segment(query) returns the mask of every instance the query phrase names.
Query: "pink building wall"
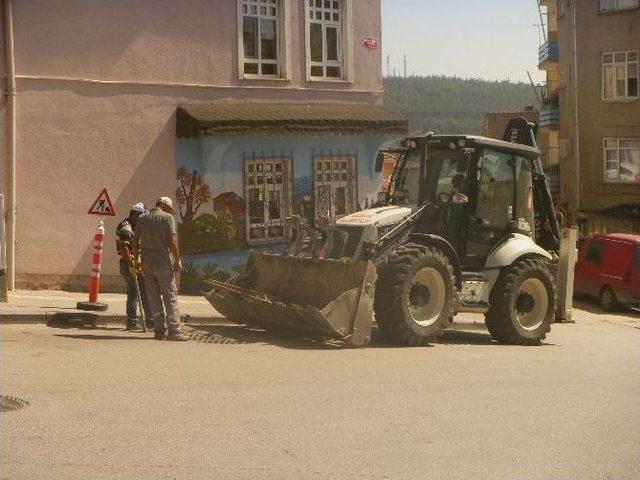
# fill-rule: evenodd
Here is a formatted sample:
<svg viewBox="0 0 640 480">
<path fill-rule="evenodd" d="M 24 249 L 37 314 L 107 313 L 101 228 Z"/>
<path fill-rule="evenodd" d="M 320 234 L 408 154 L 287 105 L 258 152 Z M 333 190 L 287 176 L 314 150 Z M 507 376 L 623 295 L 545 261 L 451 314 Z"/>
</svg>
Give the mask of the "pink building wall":
<svg viewBox="0 0 640 480">
<path fill-rule="evenodd" d="M 271 101 L 381 103 L 382 89 L 380 50 L 369 50 L 361 43 L 364 36 L 380 37 L 380 0 L 353 0 L 353 82 L 306 82 L 305 75 L 303 1 L 291 0 L 291 80 L 238 80 L 237 72 L 236 0 L 138 0 L 134 2 L 91 0 L 22 0 L 14 3 L 17 89 L 17 209 L 16 281 L 18 286 L 84 288 L 90 265 L 90 239 L 98 219 L 85 213 L 103 185 L 108 188 L 119 216 L 104 218 L 107 232 L 103 271 L 103 291 L 120 288 L 114 233 L 115 226 L 134 202 L 152 203 L 157 196 L 171 194 L 175 188 L 175 112 L 178 104 L 187 101 L 234 101 L 239 99 Z M 6 178 L 3 174 L 3 189 L 6 193 Z"/>
</svg>

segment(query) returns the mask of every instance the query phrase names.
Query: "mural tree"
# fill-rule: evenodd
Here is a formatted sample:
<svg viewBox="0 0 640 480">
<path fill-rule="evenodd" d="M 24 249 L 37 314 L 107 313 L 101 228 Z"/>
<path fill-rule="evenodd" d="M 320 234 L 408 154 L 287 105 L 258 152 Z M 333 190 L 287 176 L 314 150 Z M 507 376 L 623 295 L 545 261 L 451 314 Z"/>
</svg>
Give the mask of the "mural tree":
<svg viewBox="0 0 640 480">
<path fill-rule="evenodd" d="M 202 177 L 198 174 L 197 170 L 189 171 L 184 167 L 180 167 L 177 171 L 176 177 L 178 182 L 178 186 L 175 193 L 178 206 L 178 211 L 180 218 L 180 240 L 183 249 L 188 248 L 192 242 L 193 234 L 193 221 L 200 207 L 210 201 L 211 197 L 211 191 L 209 185 L 204 182 Z"/>
</svg>

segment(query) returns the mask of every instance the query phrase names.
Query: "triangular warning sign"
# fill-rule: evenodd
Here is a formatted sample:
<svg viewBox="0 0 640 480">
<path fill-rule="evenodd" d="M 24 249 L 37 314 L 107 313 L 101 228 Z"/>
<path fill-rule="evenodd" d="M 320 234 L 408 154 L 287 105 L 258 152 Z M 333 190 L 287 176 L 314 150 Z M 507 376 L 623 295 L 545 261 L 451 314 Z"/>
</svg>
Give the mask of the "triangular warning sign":
<svg viewBox="0 0 640 480">
<path fill-rule="evenodd" d="M 107 190 L 105 186 L 101 192 L 88 211 L 87 214 L 100 215 L 115 216 L 116 214 L 115 210 L 112 203 Z"/>
</svg>

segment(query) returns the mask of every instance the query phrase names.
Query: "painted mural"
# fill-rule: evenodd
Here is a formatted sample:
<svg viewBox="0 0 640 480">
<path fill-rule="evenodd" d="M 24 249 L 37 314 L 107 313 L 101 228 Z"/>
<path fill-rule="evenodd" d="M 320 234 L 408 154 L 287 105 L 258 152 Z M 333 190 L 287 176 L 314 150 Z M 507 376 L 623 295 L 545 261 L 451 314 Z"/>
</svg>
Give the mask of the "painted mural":
<svg viewBox="0 0 640 480">
<path fill-rule="evenodd" d="M 374 172 L 376 153 L 380 147 L 393 141 L 396 137 L 385 135 L 289 135 L 273 136 L 251 135 L 221 135 L 196 138 L 178 138 L 176 142 L 176 213 L 179 237 L 185 268 L 182 274 L 181 293 L 199 293 L 207 289 L 202 280 L 209 277 L 225 280 L 243 270 L 250 248 L 282 252 L 285 247 L 284 227 L 286 217 L 297 213 L 310 225 L 317 225 L 325 219 L 332 221 L 355 211 L 375 205 L 382 197 L 383 180 L 389 176 L 391 166 L 385 162 L 383 172 Z"/>
</svg>

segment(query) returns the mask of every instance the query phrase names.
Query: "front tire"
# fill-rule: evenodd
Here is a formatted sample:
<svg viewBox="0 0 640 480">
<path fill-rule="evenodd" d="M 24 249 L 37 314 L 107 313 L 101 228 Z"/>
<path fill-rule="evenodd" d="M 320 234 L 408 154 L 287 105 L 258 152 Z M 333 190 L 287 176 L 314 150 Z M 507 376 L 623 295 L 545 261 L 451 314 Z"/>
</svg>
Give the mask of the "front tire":
<svg viewBox="0 0 640 480">
<path fill-rule="evenodd" d="M 608 286 L 602 287 L 599 297 L 599 302 L 602 309 L 607 312 L 613 312 L 617 310 L 619 306 L 619 304 L 615 294 L 612 288 Z"/>
<path fill-rule="evenodd" d="M 485 315 L 485 323 L 493 338 L 503 344 L 537 345 L 546 337 L 554 318 L 556 306 L 556 298 L 555 281 L 550 271 L 542 261 L 535 259 L 524 259 L 509 267 L 501 274 L 492 291 L 489 311 Z"/>
<path fill-rule="evenodd" d="M 419 346 L 427 343 L 449 325 L 449 319 L 454 315 L 457 299 L 457 294 L 453 269 L 446 255 L 436 248 L 410 243 L 398 247 L 388 255 L 385 262 L 379 266 L 374 305 L 375 316 L 382 335 L 391 342 L 408 346 Z"/>
</svg>

